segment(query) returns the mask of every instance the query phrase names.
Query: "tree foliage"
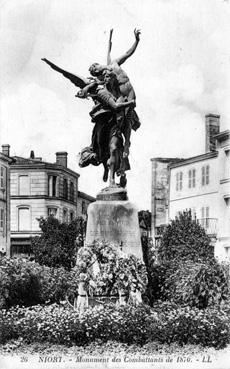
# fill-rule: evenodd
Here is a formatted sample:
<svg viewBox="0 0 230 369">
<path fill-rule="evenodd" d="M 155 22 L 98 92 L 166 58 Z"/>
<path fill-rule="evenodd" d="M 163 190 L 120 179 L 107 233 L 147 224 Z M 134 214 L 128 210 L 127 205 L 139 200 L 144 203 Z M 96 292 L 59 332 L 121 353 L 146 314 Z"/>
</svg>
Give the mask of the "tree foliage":
<svg viewBox="0 0 230 369">
<path fill-rule="evenodd" d="M 219 305 L 222 301 L 227 300 L 229 293 L 229 288 L 228 283 L 223 266 L 214 259 L 204 262 L 194 263 L 190 261 L 184 261 L 176 266 L 176 268 L 167 270 L 162 290 L 164 296 L 170 300 L 183 305 L 187 305 L 201 309 L 214 306 L 215 305 Z"/>
<path fill-rule="evenodd" d="M 83 241 L 85 229 L 85 221 L 81 218 L 77 218 L 70 223 L 61 223 L 56 217 L 51 216 L 46 219 L 42 218 L 39 219 L 39 225 L 43 234 L 32 239 L 32 247 L 35 257 L 35 261 L 42 265 L 45 265 L 51 267 L 63 267 L 67 270 L 70 270 L 76 263 L 76 254 L 79 247 L 83 246 Z"/>
<path fill-rule="evenodd" d="M 29 306 L 39 304 L 58 302 L 65 299 L 67 293 L 71 297 L 76 295 L 78 282 L 79 282 L 79 273 L 73 269 L 69 272 L 63 268 L 50 268 L 46 266 L 20 258 L 10 258 L 4 257 L 0 259 L 0 309 L 18 305 L 21 306 Z"/>
<path fill-rule="evenodd" d="M 191 210 L 185 211 L 179 214 L 179 216 L 169 224 L 163 234 L 162 241 L 159 247 L 158 252 L 158 256 L 160 261 L 162 262 L 188 260 L 195 262 L 206 259 L 212 259 L 214 258 L 211 245 L 210 240 L 204 229 L 197 221 L 192 219 Z"/>
</svg>

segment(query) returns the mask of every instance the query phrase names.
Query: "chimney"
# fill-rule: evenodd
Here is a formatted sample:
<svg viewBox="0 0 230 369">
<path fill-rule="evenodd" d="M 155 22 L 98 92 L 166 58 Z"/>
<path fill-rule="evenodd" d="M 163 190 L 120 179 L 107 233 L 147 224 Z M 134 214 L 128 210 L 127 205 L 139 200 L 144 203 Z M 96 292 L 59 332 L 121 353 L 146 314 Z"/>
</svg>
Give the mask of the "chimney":
<svg viewBox="0 0 230 369">
<path fill-rule="evenodd" d="M 35 157 L 34 151 L 32 150 L 31 149 L 30 155 L 30 159 L 34 159 Z"/>
<path fill-rule="evenodd" d="M 214 137 L 214 136 L 220 132 L 220 115 L 212 114 L 207 114 L 205 117 L 205 152 L 215 151 L 216 149 L 216 143 Z"/>
<path fill-rule="evenodd" d="M 65 167 L 67 167 L 67 157 L 68 153 L 66 152 L 57 152 L 56 155 L 56 164 L 61 165 Z"/>
<path fill-rule="evenodd" d="M 5 155 L 9 157 L 10 155 L 10 145 L 8 144 L 4 144 L 6 145 L 2 145 L 2 153 Z"/>
</svg>

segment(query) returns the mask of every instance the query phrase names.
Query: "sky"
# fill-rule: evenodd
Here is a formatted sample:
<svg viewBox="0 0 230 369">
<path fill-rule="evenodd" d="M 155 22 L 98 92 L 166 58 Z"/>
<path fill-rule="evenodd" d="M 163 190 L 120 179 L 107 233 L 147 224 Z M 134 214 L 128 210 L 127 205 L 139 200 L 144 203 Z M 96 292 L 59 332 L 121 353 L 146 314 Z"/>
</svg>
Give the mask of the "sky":
<svg viewBox="0 0 230 369">
<path fill-rule="evenodd" d="M 128 182 L 127 188 L 129 199 L 140 209 L 150 210 L 151 202 L 151 157 L 189 157 L 204 153 L 205 142 L 204 133 L 204 118 L 207 113 L 221 114 L 221 130 L 229 129 L 230 115 L 230 20 L 230 2 L 226 0 L 126 0 L 1 0 L 0 5 L 0 76 L 1 80 L 0 93 L 0 144 L 11 144 L 11 155 L 29 157 L 31 149 L 46 161 L 55 162 L 55 152 L 60 151 L 68 151 L 68 166 L 80 174 L 79 189 L 93 196 L 106 186 L 102 180 L 103 166 L 82 168 L 78 167 L 78 154 L 82 148 L 90 144 L 93 125 L 88 114 L 92 107 L 92 101 L 75 98 L 77 88 L 60 74 L 49 68 L 41 59 L 45 57 L 69 72 L 83 76 L 89 76 L 88 68 L 94 62 L 105 63 L 110 28 L 114 29 L 113 36 L 112 57 L 116 58 L 128 50 L 134 41 L 134 28 L 141 29 L 141 39 L 136 51 L 123 65 L 135 90 L 137 98 L 136 110 L 141 120 L 141 126 L 136 132 L 132 132 L 130 157 L 131 171 L 127 172 Z"/>
</svg>

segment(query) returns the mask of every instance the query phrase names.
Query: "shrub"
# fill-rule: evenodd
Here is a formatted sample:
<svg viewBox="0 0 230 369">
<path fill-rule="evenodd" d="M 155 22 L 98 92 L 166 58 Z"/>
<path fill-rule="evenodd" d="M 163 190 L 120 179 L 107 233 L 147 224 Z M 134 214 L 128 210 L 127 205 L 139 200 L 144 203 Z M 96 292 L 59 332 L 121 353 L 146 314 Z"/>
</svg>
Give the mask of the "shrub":
<svg viewBox="0 0 230 369">
<path fill-rule="evenodd" d="M 154 263 L 153 263 L 150 268 L 146 269 L 148 270 L 148 282 L 145 297 L 151 307 L 156 300 L 160 299 L 161 300 L 166 298 L 166 297 L 163 291 L 164 291 L 164 287 L 165 281 L 169 273 L 170 266 L 169 263 L 160 264 Z"/>
<path fill-rule="evenodd" d="M 229 290 L 228 284 L 223 267 L 215 260 L 204 263 L 194 263 L 189 261 L 178 264 L 176 269 L 172 270 L 169 269 L 163 284 L 162 292 L 165 297 L 178 303 L 197 307 L 201 309 L 211 306 L 219 304 L 228 298 Z"/>
<path fill-rule="evenodd" d="M 35 256 L 35 261 L 42 265 L 45 265 L 51 267 L 63 267 L 68 270 L 75 266 L 76 260 L 76 254 L 79 247 L 83 246 L 83 241 L 85 229 L 85 221 L 81 218 L 74 219 L 70 224 L 64 223 L 60 223 L 59 220 L 52 216 L 51 216 L 46 219 L 42 218 L 39 219 L 39 225 L 42 231 L 42 235 L 32 238 L 32 250 Z"/>
<path fill-rule="evenodd" d="M 39 264 L 22 259 L 9 259 L 5 257 L 0 259 L 0 307 L 4 308 L 8 308 L 15 305 L 28 306 L 37 304 L 58 302 L 65 299 L 66 293 L 69 295 L 76 293 L 78 282 L 78 274 L 76 270 L 69 272 L 62 268 L 51 268 L 39 265 Z"/>
<path fill-rule="evenodd" d="M 214 259 L 213 251 L 210 244 L 210 240 L 204 229 L 199 225 L 197 221 L 192 219 L 191 211 L 185 211 L 179 214 L 179 216 L 168 225 L 163 235 L 161 243 L 158 250 L 158 256 L 160 262 L 165 262 L 186 260 L 190 260 L 194 262 L 198 262 L 201 260 Z"/>
<path fill-rule="evenodd" d="M 230 331 L 229 318 L 223 310 L 215 308 L 209 308 L 201 310 L 187 306 L 182 307 L 168 302 L 164 302 L 154 305 L 154 308 L 158 311 L 161 324 L 158 334 L 158 340 L 163 343 L 165 342 L 169 343 L 173 342 L 177 342 L 182 345 L 189 343 L 190 344 L 200 344 L 203 346 L 207 346 L 214 347 L 219 349 L 225 347 L 228 342 L 229 344 Z"/>
</svg>

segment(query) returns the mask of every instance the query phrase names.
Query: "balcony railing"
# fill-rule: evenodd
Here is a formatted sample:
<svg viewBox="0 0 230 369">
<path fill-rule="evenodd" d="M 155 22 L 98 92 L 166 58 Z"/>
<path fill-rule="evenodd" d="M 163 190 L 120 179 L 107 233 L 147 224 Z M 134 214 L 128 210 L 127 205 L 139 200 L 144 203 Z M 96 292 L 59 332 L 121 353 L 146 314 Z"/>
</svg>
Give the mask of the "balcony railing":
<svg viewBox="0 0 230 369">
<path fill-rule="evenodd" d="M 218 227 L 218 219 L 216 218 L 199 218 L 201 219 L 197 219 L 197 221 L 205 230 L 208 235 L 211 236 L 215 237 L 217 235 Z"/>
<path fill-rule="evenodd" d="M 202 218 L 200 219 L 196 219 L 196 220 L 205 230 L 208 235 L 214 237 L 217 235 L 218 227 L 218 219 L 216 218 Z M 163 234 L 167 226 L 168 225 L 164 224 L 155 228 L 155 237 L 157 238 L 162 237 Z"/>
</svg>

